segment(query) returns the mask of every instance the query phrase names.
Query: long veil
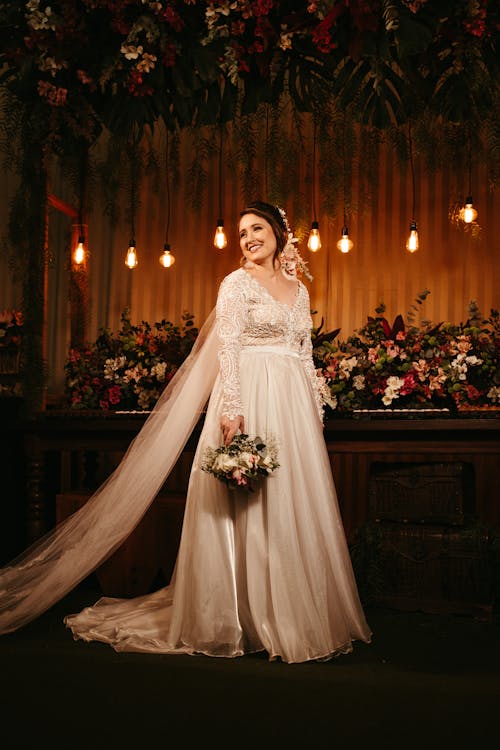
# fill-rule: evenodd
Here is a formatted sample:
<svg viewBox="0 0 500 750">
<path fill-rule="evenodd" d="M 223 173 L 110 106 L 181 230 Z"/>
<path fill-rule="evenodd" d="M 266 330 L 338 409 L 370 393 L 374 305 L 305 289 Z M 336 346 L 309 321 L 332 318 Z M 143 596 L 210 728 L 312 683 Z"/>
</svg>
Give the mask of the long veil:
<svg viewBox="0 0 500 750">
<path fill-rule="evenodd" d="M 140 521 L 175 464 L 206 404 L 218 371 L 218 341 L 214 324 L 215 314 L 213 310 L 201 329 L 191 352 L 164 391 L 139 433 L 132 442 L 119 465 L 82 508 L 31 546 L 0 571 L 0 634 L 11 632 L 31 621 L 60 599 L 114 552 Z"/>
</svg>

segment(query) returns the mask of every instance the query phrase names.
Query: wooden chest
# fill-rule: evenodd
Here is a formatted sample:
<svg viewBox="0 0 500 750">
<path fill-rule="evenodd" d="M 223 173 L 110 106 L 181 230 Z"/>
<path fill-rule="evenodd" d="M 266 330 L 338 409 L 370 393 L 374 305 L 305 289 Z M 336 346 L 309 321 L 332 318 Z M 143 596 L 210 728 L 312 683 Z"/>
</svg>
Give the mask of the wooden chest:
<svg viewBox="0 0 500 750">
<path fill-rule="evenodd" d="M 369 517 L 374 520 L 381 521 L 424 523 L 440 523 L 456 525 L 462 525 L 472 519 L 474 512 L 474 487 L 473 466 L 462 462 L 432 463 L 387 463 L 375 462 L 371 468 L 369 487 Z"/>
<path fill-rule="evenodd" d="M 374 523 L 370 533 L 370 547 L 367 551 L 366 563 L 372 567 L 368 574 L 369 585 L 368 598 L 373 604 L 408 610 L 419 610 L 428 612 L 473 613 L 492 613 L 494 601 L 494 574 L 490 533 L 480 526 L 457 527 L 425 524 Z"/>
</svg>

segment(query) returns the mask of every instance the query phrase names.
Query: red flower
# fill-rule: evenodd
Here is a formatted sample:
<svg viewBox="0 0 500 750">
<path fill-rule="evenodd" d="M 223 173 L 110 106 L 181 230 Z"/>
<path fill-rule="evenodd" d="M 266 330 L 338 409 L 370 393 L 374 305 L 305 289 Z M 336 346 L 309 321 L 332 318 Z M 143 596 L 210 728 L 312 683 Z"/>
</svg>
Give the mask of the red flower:
<svg viewBox="0 0 500 750">
<path fill-rule="evenodd" d="M 116 405 L 116 404 L 120 403 L 121 399 L 121 390 L 119 386 L 115 385 L 108 389 L 108 396 L 110 404 Z"/>
</svg>

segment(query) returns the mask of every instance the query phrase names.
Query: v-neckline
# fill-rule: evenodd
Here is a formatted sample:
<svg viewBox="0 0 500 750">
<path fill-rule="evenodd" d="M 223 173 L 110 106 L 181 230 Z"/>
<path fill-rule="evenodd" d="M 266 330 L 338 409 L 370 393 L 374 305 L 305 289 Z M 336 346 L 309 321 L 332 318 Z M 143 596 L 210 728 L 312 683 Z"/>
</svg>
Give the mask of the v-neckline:
<svg viewBox="0 0 500 750">
<path fill-rule="evenodd" d="M 300 285 L 297 279 L 297 287 L 294 300 L 292 304 L 280 300 L 275 297 L 266 287 L 247 271 L 242 267 L 242 271 L 259 289 L 264 291 L 268 297 L 278 304 L 286 307 L 289 311 L 293 311 L 297 304 L 299 297 Z"/>
</svg>

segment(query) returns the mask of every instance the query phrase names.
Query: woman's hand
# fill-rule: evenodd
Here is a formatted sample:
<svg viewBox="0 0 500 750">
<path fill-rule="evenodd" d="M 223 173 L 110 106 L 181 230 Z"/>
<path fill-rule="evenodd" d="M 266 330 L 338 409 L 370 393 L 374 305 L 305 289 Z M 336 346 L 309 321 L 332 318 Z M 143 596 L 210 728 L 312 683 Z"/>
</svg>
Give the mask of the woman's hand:
<svg viewBox="0 0 500 750">
<path fill-rule="evenodd" d="M 239 415 L 233 419 L 230 419 L 224 415 L 221 419 L 221 429 L 223 437 L 224 445 L 228 445 L 231 441 L 234 436 L 239 432 L 244 432 L 244 420 L 243 416 Z"/>
</svg>

